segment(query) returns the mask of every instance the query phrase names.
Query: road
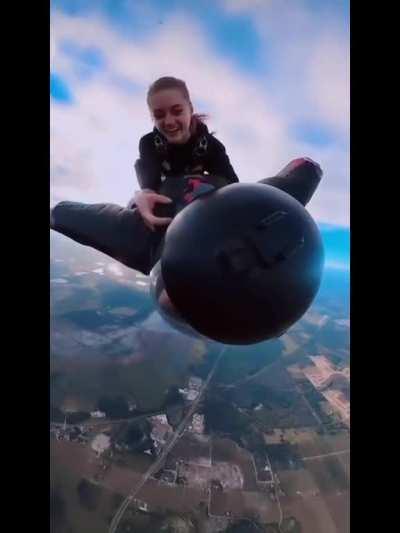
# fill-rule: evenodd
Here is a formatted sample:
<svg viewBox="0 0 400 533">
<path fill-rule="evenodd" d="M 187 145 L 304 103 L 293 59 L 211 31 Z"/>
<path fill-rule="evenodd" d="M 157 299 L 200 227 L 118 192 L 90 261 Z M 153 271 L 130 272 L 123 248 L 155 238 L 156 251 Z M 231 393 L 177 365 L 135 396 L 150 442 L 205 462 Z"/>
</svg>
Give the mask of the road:
<svg viewBox="0 0 400 533">
<path fill-rule="evenodd" d="M 148 412 L 143 414 L 135 415 L 129 418 L 117 419 L 109 419 L 105 418 L 97 419 L 93 419 L 86 420 L 82 422 L 72 424 L 70 423 L 65 424 L 67 428 L 71 428 L 77 426 L 81 426 L 85 427 L 89 426 L 106 425 L 111 425 L 129 422 L 139 421 L 147 418 L 165 413 L 167 408 L 169 413 L 182 408 L 182 404 L 178 404 L 166 408 Z M 51 427 L 64 427 L 64 423 L 56 422 L 50 422 Z"/>
<path fill-rule="evenodd" d="M 350 453 L 350 449 L 344 449 L 346 450 L 341 450 L 324 454 L 312 456 L 304 457 L 301 458 L 302 461 L 308 461 L 327 457 L 340 455 Z"/>
<path fill-rule="evenodd" d="M 212 379 L 222 357 L 226 350 L 226 347 L 224 346 L 215 361 L 214 364 L 200 390 L 198 396 L 191 406 L 189 410 L 177 428 L 169 441 L 165 446 L 155 462 L 152 464 L 143 476 L 139 483 L 133 488 L 131 493 L 124 500 L 114 516 L 110 524 L 109 533 L 116 533 L 120 521 L 129 505 L 152 475 L 157 472 L 166 457 L 182 434 L 187 425 L 191 419 L 204 393 Z"/>
</svg>

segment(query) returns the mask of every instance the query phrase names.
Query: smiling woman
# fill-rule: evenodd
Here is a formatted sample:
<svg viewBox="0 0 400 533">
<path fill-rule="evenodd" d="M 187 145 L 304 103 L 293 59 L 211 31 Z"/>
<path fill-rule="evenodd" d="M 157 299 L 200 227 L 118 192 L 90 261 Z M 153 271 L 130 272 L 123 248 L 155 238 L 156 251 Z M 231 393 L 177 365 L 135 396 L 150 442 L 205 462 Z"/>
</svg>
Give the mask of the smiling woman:
<svg viewBox="0 0 400 533">
<path fill-rule="evenodd" d="M 173 144 L 185 144 L 195 132 L 199 125 L 207 116 L 193 113 L 193 107 L 187 87 L 184 81 L 171 77 L 162 77 L 154 82 L 148 90 L 147 99 L 148 106 L 156 128 L 165 135 L 168 141 Z"/>
<path fill-rule="evenodd" d="M 175 89 L 167 89 L 158 92 L 149 98 L 149 104 L 155 124 L 158 130 L 164 134 L 168 142 L 178 144 L 184 144 L 189 140 L 191 133 L 190 129 L 192 118 L 192 108 L 183 98 L 179 91 Z"/>
<path fill-rule="evenodd" d="M 136 162 L 135 167 L 141 190 L 137 191 L 127 208 L 112 204 L 85 204 L 77 202 L 61 202 L 54 207 L 51 214 L 51 228 L 82 244 L 91 246 L 115 258 L 131 268 L 148 274 L 159 259 L 167 226 L 181 209 L 201 194 L 239 182 L 223 144 L 210 132 L 203 121 L 204 116 L 195 113 L 188 89 L 184 81 L 171 76 L 158 79 L 150 85 L 147 95 L 147 102 L 154 125 L 154 130 L 143 136 L 139 142 L 139 158 Z M 260 181 L 284 191 L 306 206 L 321 179 L 322 172 L 318 165 L 308 159 L 293 160 L 279 175 Z"/>
<path fill-rule="evenodd" d="M 166 228 L 176 213 L 175 201 L 182 195 L 187 182 L 181 178 L 185 175 L 195 175 L 202 176 L 206 174 L 216 176 L 221 187 L 238 181 L 223 144 L 212 135 L 203 121 L 204 116 L 195 114 L 188 90 L 184 81 L 171 77 L 164 77 L 155 81 L 149 88 L 147 99 L 149 110 L 155 126 L 152 132 L 145 135 L 140 139 L 139 148 L 140 157 L 135 166 L 141 190 L 137 192 L 128 209 L 112 204 L 101 204 L 87 205 L 76 202 L 61 202 L 52 210 L 51 227 L 81 243 L 91 246 L 119 260 L 128 266 L 147 274 L 159 258 L 159 250 Z M 163 207 L 167 211 L 162 213 Z"/>
</svg>

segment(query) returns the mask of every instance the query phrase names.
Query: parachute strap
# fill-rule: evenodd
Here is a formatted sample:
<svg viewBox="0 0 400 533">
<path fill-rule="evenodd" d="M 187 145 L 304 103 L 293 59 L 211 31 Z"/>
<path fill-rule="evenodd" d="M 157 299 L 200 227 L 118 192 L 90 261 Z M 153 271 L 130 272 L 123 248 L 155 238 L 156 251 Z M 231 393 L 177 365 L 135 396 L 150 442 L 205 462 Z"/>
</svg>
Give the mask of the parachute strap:
<svg viewBox="0 0 400 533">
<path fill-rule="evenodd" d="M 207 153 L 208 145 L 208 140 L 207 135 L 202 135 L 197 141 L 193 150 L 192 154 L 194 161 L 194 163 L 186 167 L 185 172 L 197 172 L 201 173 L 203 169 L 201 161 Z M 161 166 L 162 170 L 167 172 L 171 171 L 171 165 L 168 159 L 168 147 L 166 142 L 164 138 L 154 129 L 154 144 L 156 152 L 160 156 L 161 160 Z"/>
<path fill-rule="evenodd" d="M 198 140 L 193 151 L 194 156 L 199 158 L 204 157 L 207 151 L 208 145 L 208 140 L 206 135 L 202 135 Z"/>
<path fill-rule="evenodd" d="M 189 173 L 194 172 L 203 173 L 203 160 L 207 152 L 208 146 L 208 140 L 206 135 L 202 135 L 197 141 L 192 154 L 193 159 L 193 163 L 186 167 L 185 171 Z"/>
<path fill-rule="evenodd" d="M 202 135 L 197 141 L 193 150 L 193 156 L 199 158 L 204 157 L 207 151 L 208 147 L 208 140 L 206 135 Z M 168 153 L 167 144 L 163 138 L 158 132 L 154 132 L 154 145 L 156 150 L 158 154 L 164 156 Z"/>
<path fill-rule="evenodd" d="M 160 134 L 156 132 L 156 129 L 154 132 L 154 143 L 155 149 L 158 155 L 160 156 L 161 160 L 161 166 L 162 170 L 166 171 L 170 171 L 171 169 L 170 163 L 167 159 L 168 149 L 165 141 Z"/>
<path fill-rule="evenodd" d="M 161 155 L 166 155 L 167 151 L 167 147 L 165 142 L 161 135 L 155 132 L 154 137 L 154 145 L 157 152 Z"/>
</svg>

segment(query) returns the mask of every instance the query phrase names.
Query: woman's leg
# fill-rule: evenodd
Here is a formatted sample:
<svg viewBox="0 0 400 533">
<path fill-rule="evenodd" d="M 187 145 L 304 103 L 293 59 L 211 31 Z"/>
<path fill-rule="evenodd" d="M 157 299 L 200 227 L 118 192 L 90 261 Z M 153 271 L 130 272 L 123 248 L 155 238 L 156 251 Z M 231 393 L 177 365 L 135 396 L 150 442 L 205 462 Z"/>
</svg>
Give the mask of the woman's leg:
<svg viewBox="0 0 400 533">
<path fill-rule="evenodd" d="M 310 159 L 306 158 L 299 158 L 288 164 L 280 173 L 273 177 L 264 179 L 259 182 L 276 187 L 291 195 L 305 206 L 311 199 L 322 177 L 322 171 L 319 165 Z"/>
<path fill-rule="evenodd" d="M 158 259 L 157 252 L 164 233 L 160 231 L 153 232 L 146 227 L 137 209 L 129 209 L 113 204 L 88 204 L 66 201 L 58 204 L 50 211 L 50 228 L 63 234 L 81 244 L 92 247 L 106 254 L 133 269 L 138 270 L 147 275 Z"/>
</svg>

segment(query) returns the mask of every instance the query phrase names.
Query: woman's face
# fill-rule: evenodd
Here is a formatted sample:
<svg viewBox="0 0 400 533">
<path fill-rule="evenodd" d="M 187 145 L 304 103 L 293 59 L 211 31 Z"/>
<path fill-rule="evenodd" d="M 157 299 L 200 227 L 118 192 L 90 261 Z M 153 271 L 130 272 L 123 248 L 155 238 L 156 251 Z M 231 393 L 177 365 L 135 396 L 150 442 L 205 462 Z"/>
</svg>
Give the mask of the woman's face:
<svg viewBox="0 0 400 533">
<path fill-rule="evenodd" d="M 183 144 L 187 142 L 191 135 L 190 130 L 191 120 L 193 111 L 192 104 L 183 95 L 179 89 L 165 89 L 157 92 L 149 97 L 149 107 L 155 126 L 166 138 L 169 143 L 174 144 Z"/>
</svg>

